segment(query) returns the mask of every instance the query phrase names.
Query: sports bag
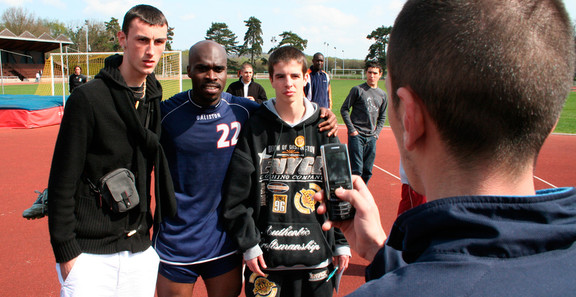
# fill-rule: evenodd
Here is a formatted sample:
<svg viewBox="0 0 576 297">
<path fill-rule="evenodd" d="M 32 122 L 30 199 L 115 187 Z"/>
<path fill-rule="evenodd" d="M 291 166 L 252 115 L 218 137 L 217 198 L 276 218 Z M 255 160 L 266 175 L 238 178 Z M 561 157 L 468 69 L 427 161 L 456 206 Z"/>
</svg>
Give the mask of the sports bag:
<svg viewBox="0 0 576 297">
<path fill-rule="evenodd" d="M 99 180 L 98 191 L 102 200 L 115 212 L 119 212 L 120 213 L 125 212 L 137 206 L 140 202 L 138 193 L 135 184 L 135 178 L 133 173 L 129 169 L 123 168 L 119 168 L 108 173 Z"/>
</svg>

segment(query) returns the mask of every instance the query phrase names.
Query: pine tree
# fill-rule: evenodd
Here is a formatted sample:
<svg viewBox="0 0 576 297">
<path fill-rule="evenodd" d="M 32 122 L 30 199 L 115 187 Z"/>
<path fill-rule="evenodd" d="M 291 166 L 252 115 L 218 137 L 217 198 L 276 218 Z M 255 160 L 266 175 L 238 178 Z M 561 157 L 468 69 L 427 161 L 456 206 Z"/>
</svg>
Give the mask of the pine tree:
<svg viewBox="0 0 576 297">
<path fill-rule="evenodd" d="M 228 56 L 235 54 L 239 52 L 239 48 L 237 45 L 236 36 L 228 27 L 225 23 L 215 22 L 217 23 L 212 23 L 211 27 L 207 31 L 205 39 L 208 40 L 212 40 L 223 46 L 227 52 Z"/>
<path fill-rule="evenodd" d="M 373 39 L 376 41 L 369 48 L 369 52 L 364 61 L 377 61 L 381 65 L 383 69 L 386 69 L 386 55 L 387 45 L 389 42 L 389 38 L 392 28 L 390 25 L 389 27 L 381 26 L 370 33 L 366 38 L 369 39 Z"/>
<path fill-rule="evenodd" d="M 271 49 L 270 49 L 269 53 L 282 46 L 283 46 L 287 45 L 292 46 L 302 51 L 307 47 L 307 40 L 302 38 L 295 33 L 291 31 L 284 31 L 283 33 L 278 36 L 282 37 L 282 38 L 278 46 Z"/>
<path fill-rule="evenodd" d="M 250 53 L 250 60 L 252 65 L 254 65 L 254 58 L 262 54 L 262 48 L 263 40 L 262 36 L 263 34 L 261 26 L 261 21 L 252 15 L 248 20 L 244 21 L 248 28 L 245 34 L 244 39 L 244 43 L 242 47 L 242 54 L 246 53 Z"/>
</svg>

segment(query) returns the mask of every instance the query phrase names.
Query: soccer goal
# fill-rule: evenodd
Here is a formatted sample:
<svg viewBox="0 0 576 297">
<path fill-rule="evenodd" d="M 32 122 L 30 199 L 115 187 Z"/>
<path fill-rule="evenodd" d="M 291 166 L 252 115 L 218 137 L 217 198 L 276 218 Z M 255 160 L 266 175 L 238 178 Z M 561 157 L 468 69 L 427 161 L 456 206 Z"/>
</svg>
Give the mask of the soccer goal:
<svg viewBox="0 0 576 297">
<path fill-rule="evenodd" d="M 104 61 L 107 57 L 117 53 L 113 52 L 101 52 L 99 53 L 52 53 L 45 63 L 40 82 L 35 94 L 43 96 L 63 96 L 63 101 L 65 96 L 69 95 L 69 75 L 73 74 L 75 66 L 80 66 L 84 75 L 90 80 L 104 67 Z M 181 51 L 165 51 L 154 71 L 156 78 L 161 82 L 163 90 L 163 99 L 166 99 L 177 93 L 182 91 L 182 55 Z M 119 51 L 118 54 L 123 54 Z"/>
<path fill-rule="evenodd" d="M 359 79 L 364 80 L 364 69 L 332 69 L 331 72 L 331 78 L 348 79 Z"/>
</svg>

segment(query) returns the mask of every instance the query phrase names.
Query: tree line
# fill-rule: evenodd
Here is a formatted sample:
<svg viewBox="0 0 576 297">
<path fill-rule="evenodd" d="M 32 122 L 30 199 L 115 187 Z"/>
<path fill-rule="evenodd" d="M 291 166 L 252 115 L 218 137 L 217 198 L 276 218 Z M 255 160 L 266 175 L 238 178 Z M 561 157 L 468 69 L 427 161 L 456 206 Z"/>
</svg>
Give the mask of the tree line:
<svg viewBox="0 0 576 297">
<path fill-rule="evenodd" d="M 111 17 L 108 22 L 101 22 L 86 20 L 83 25 L 67 25 L 60 21 L 37 17 L 26 9 L 22 7 L 10 7 L 5 10 L 0 17 L 0 30 L 7 29 L 18 36 L 27 31 L 37 37 L 44 33 L 48 33 L 55 38 L 61 35 L 68 37 L 74 44 L 68 48 L 73 51 L 84 52 L 109 52 L 120 51 L 120 47 L 117 39 L 117 34 L 121 29 L 118 19 Z M 168 27 L 168 41 L 166 46 L 167 50 L 171 50 L 174 33 L 174 27 Z"/>
<path fill-rule="evenodd" d="M 0 18 L 0 30 L 6 28 L 18 36 L 26 31 L 38 36 L 46 32 L 55 37 L 62 35 L 68 37 L 73 42 L 73 46 L 69 47 L 72 51 L 85 52 L 101 52 L 120 51 L 116 33 L 121 30 L 119 20 L 113 17 L 107 22 L 99 22 L 86 20 L 83 25 L 67 25 L 57 20 L 53 20 L 37 17 L 22 7 L 10 7 L 3 12 Z M 224 46 L 229 57 L 247 57 L 249 62 L 254 65 L 255 70 L 264 70 L 267 63 L 268 54 L 279 47 L 287 45 L 293 46 L 303 51 L 307 48 L 308 41 L 292 31 L 285 31 L 271 39 L 272 47 L 264 54 L 262 23 L 258 18 L 252 16 L 243 22 L 247 28 L 242 43 L 238 42 L 236 34 L 231 31 L 226 23 L 213 22 L 206 32 L 205 39 L 213 40 Z M 375 42 L 369 47 L 367 57 L 362 61 L 351 59 L 346 61 L 347 68 L 363 68 L 363 62 L 370 60 L 378 61 L 386 70 L 386 49 L 390 32 L 392 27 L 381 26 L 370 33 L 366 38 Z M 166 49 L 171 51 L 174 35 L 174 27 L 169 27 Z M 236 70 L 243 59 L 229 59 L 229 67 Z"/>
</svg>

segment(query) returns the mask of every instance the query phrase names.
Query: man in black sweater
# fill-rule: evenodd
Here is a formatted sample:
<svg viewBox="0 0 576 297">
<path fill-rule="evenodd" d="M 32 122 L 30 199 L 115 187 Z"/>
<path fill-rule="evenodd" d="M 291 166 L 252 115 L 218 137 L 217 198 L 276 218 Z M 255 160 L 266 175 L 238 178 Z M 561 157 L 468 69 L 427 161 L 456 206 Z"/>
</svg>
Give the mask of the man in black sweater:
<svg viewBox="0 0 576 297">
<path fill-rule="evenodd" d="M 106 59 L 105 66 L 95 78 L 72 93 L 67 102 L 55 148 L 48 185 L 49 219 L 50 238 L 56 260 L 59 279 L 62 285 L 61 296 L 154 296 L 159 258 L 151 246 L 150 233 L 152 222 L 150 185 L 152 168 L 155 172 L 156 219 L 175 213 L 175 205 L 172 186 L 164 155 L 159 143 L 160 122 L 159 105 L 162 94 L 161 84 L 154 77 L 153 72 L 165 48 L 168 24 L 162 12 L 150 5 L 138 5 L 127 11 L 118 40 L 125 54 L 111 56 Z M 126 212 L 115 212 L 102 199 L 98 190 L 99 178 L 118 168 L 127 168 L 135 174 L 135 185 L 141 201 L 136 207 Z"/>
</svg>

